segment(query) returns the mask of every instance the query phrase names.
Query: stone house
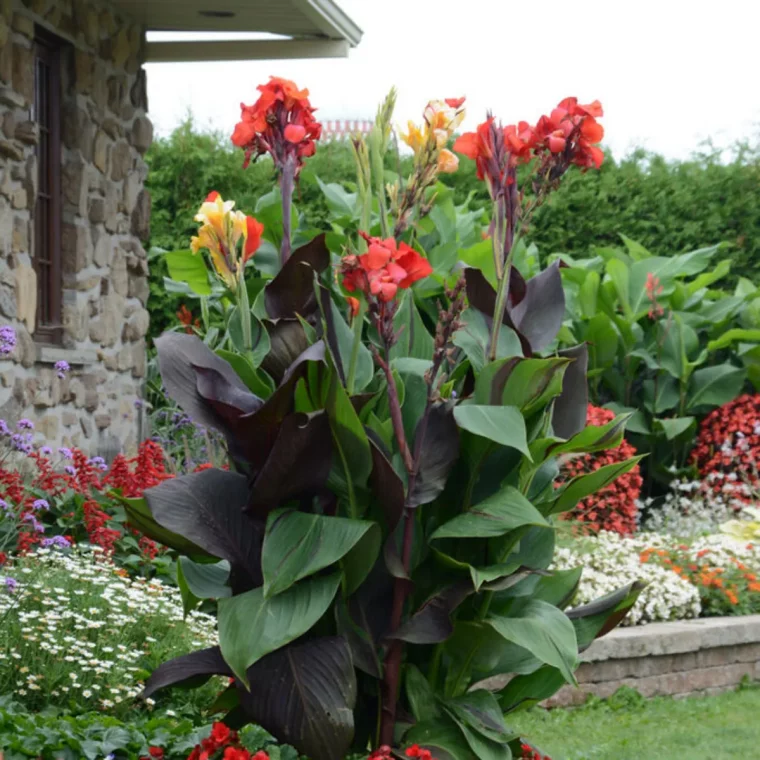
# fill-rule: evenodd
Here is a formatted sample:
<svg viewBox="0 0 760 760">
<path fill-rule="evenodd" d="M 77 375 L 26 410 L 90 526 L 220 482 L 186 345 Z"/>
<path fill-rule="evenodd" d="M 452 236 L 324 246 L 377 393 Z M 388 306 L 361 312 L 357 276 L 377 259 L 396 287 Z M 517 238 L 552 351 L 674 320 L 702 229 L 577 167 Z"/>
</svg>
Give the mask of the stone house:
<svg viewBox="0 0 760 760">
<path fill-rule="evenodd" d="M 149 324 L 146 244 L 150 231 L 150 194 L 144 186 L 147 175 L 145 156 L 153 137 L 146 95 L 145 62 L 326 57 L 345 56 L 362 33 L 330 0 L 192 0 L 180 3 L 172 0 L 0 0 L 0 324 L 14 327 L 17 345 L 0 358 L 0 416 L 10 424 L 25 416 L 36 422 L 38 444 L 75 446 L 110 458 L 118 450 L 132 451 L 147 431 L 140 406 L 146 374 L 146 335 Z M 152 30 L 266 32 L 282 35 L 281 39 L 221 41 L 150 41 L 145 33 Z M 60 378 L 55 364 L 65 360 L 72 368 Z"/>
</svg>

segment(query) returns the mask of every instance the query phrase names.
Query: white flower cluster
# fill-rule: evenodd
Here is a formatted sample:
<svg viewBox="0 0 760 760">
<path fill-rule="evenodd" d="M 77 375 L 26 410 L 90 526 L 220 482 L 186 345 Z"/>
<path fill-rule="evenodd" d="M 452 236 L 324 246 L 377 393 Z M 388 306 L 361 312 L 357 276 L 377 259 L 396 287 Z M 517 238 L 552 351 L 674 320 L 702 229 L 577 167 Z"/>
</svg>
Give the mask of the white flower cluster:
<svg viewBox="0 0 760 760">
<path fill-rule="evenodd" d="M 194 611 L 184 619 L 181 599 L 177 590 L 156 580 L 130 579 L 97 550 L 77 551 L 65 554 L 53 549 L 41 549 L 29 557 L 16 559 L 6 575 L 14 575 L 18 585 L 0 595 L 0 693 L 14 693 L 26 701 L 33 700 L 35 692 L 67 702 L 71 700 L 80 705 L 108 709 L 125 704 L 141 691 L 141 678 L 163 659 L 217 643 L 215 618 Z"/>
<path fill-rule="evenodd" d="M 636 603 L 624 620 L 623 625 L 632 625 L 650 622 L 676 620 L 698 617 L 701 611 L 700 598 L 696 587 L 673 572 L 654 563 L 642 563 L 639 555 L 648 548 L 667 547 L 673 541 L 656 534 L 645 537 L 623 537 L 616 533 L 603 531 L 597 537 L 584 539 L 573 548 L 558 548 L 555 555 L 555 568 L 562 570 L 580 566 L 584 568 L 574 606 L 588 603 L 636 580 L 642 581 L 648 584 L 641 593 Z"/>
<path fill-rule="evenodd" d="M 639 511 L 648 514 L 642 526 L 643 531 L 666 533 L 684 538 L 716 533 L 722 523 L 736 517 L 742 510 L 746 502 L 742 497 L 752 496 L 748 484 L 735 482 L 736 476 L 732 473 L 725 475 L 719 472 L 710 474 L 705 481 L 675 480 L 670 485 L 670 491 L 659 504 L 650 499 L 639 503 Z M 726 480 L 723 486 L 716 492 L 713 487 L 715 480 Z"/>
</svg>

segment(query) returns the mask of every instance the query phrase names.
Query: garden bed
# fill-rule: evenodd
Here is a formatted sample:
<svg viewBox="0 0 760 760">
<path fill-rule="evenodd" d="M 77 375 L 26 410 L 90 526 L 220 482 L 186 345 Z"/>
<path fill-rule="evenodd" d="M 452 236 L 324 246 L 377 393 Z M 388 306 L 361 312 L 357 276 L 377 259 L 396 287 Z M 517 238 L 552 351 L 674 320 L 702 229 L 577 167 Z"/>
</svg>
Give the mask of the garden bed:
<svg viewBox="0 0 760 760">
<path fill-rule="evenodd" d="M 576 674 L 579 687 L 565 686 L 544 704 L 547 708 L 582 704 L 592 694 L 600 698 L 608 698 L 622 687 L 634 688 L 645 697 L 662 696 L 685 696 L 699 693 L 713 694 L 734 688 L 744 680 L 760 678 L 760 614 L 740 617 L 722 617 L 651 624 L 644 626 L 616 629 L 603 638 L 595 641 L 582 655 L 582 663 Z"/>
</svg>

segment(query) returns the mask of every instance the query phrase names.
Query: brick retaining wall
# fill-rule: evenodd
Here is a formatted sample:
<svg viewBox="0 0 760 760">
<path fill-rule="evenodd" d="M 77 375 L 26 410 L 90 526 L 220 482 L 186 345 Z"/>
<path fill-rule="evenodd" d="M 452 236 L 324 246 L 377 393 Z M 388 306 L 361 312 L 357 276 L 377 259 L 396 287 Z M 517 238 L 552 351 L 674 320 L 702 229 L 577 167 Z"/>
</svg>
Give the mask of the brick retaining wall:
<svg viewBox="0 0 760 760">
<path fill-rule="evenodd" d="M 594 643 L 582 656 L 582 663 L 577 672 L 579 687 L 565 686 L 544 705 L 550 707 L 582 704 L 591 693 L 604 699 L 623 686 L 634 688 L 645 697 L 662 695 L 681 696 L 700 693 L 710 694 L 735 688 L 744 677 L 760 680 L 760 614 L 751 616 L 712 618 L 620 628 Z"/>
</svg>

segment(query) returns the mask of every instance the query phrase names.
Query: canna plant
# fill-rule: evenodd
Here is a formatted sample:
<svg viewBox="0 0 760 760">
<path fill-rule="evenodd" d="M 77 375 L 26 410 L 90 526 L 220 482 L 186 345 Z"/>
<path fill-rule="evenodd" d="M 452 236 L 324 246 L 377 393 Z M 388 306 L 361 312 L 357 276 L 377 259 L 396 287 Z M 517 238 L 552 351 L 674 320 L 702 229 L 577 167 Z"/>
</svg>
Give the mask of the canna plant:
<svg viewBox="0 0 760 760">
<path fill-rule="evenodd" d="M 574 346 L 580 339 L 589 345 L 589 373 L 592 401 L 617 411 L 634 413 L 627 428 L 637 449 L 654 454 L 646 462 L 649 492 L 654 482 L 670 483 L 673 465 L 685 472 L 699 417 L 738 396 L 748 379 L 755 385 L 759 382 L 758 363 L 760 356 L 757 288 L 742 278 L 732 293 L 718 289 L 721 281 L 730 273 L 730 259 L 714 260 L 724 246 L 717 245 L 674 256 L 655 256 L 637 242 L 623 236 L 624 248 L 596 248 L 592 258 L 577 260 L 559 255 L 568 266 L 562 270 L 569 316 L 560 336 L 560 343 Z"/>
<path fill-rule="evenodd" d="M 390 195 L 367 206 L 365 220 L 374 227 L 351 239 L 341 257 L 330 253 L 324 234 L 292 252 L 244 313 L 266 346 L 240 353 L 212 349 L 193 334 L 165 333 L 156 343 L 162 380 L 170 395 L 193 420 L 218 431 L 225 439 L 231 466 L 173 478 L 125 503 L 131 521 L 180 554 L 179 581 L 188 609 L 203 599 L 217 599 L 219 645 L 164 663 L 147 680 L 144 695 L 224 674 L 232 681 L 215 705 L 231 728 L 254 721 L 313 760 L 340 760 L 353 752 L 374 758 L 415 756 L 457 760 L 502 760 L 523 754 L 521 739 L 509 727 L 509 713 L 546 698 L 573 679 L 579 652 L 622 620 L 640 590 L 636 581 L 593 603 L 569 610 L 582 570 L 551 571 L 555 538 L 554 518 L 635 465 L 635 459 L 609 465 L 554 487 L 560 458 L 619 445 L 626 417 L 586 427 L 586 347 L 554 351 L 565 308 L 559 267 L 553 266 L 526 281 L 512 263 L 517 238 L 529 215 L 514 180 L 517 161 L 529 163 L 538 196 L 544 197 L 571 165 L 598 165 L 601 107 L 568 99 L 535 126 L 501 127 L 491 118 L 454 147 L 476 157 L 493 199 L 492 258 L 486 270 L 463 266 L 438 274 L 413 235 L 431 213 L 433 176 L 453 162 L 429 128 L 407 185 L 385 188 L 365 171 L 365 191 Z M 380 109 L 376 135 L 385 135 L 390 108 Z M 420 309 L 417 300 L 432 293 L 438 298 Z M 357 165 L 375 148 L 357 149 Z M 462 103 L 446 104 L 457 119 Z"/>
</svg>

